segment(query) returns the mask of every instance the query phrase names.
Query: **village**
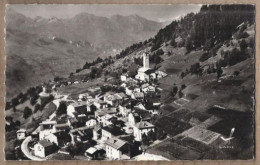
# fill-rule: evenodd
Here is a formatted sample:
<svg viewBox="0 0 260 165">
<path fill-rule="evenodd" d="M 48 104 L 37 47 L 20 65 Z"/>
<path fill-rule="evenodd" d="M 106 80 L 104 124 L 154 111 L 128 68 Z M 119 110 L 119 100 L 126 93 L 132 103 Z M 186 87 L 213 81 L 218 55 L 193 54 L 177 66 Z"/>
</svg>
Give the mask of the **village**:
<svg viewBox="0 0 260 165">
<path fill-rule="evenodd" d="M 157 133 L 161 138 L 165 138 L 150 121 L 151 121 L 154 115 L 158 115 L 158 111 L 161 105 L 160 98 L 160 89 L 154 81 L 164 78 L 168 74 L 149 68 L 149 55 L 146 51 L 143 55 L 143 67 L 139 68 L 137 73 L 134 78 L 129 77 L 127 73 L 120 75 L 121 83 L 117 88 L 124 89 L 119 92 L 108 91 L 104 92 L 98 87 L 88 89 L 88 92 L 79 94 L 77 100 L 68 99 L 68 96 L 59 94 L 51 89 L 43 86 L 43 92 L 39 94 L 42 97 L 47 97 L 51 94 L 55 95 L 53 102 L 58 109 L 45 121 L 41 122 L 39 126 L 31 135 L 27 135 L 27 130 L 21 129 L 17 131 L 17 139 L 24 140 L 21 147 L 24 154 L 29 158 L 35 160 L 41 160 L 54 153 L 70 154 L 75 150 L 72 146 L 77 142 L 87 143 L 89 144 L 84 154 L 88 160 L 126 160 L 135 159 L 135 157 L 145 152 L 145 148 L 157 141 L 155 137 Z"/>
</svg>

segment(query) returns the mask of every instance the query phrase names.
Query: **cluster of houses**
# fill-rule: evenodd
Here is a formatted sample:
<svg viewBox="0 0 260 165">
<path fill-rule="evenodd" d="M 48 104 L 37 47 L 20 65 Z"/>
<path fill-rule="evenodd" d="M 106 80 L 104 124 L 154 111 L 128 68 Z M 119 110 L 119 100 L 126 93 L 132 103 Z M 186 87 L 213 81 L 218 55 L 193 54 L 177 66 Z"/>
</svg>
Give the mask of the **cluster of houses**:
<svg viewBox="0 0 260 165">
<path fill-rule="evenodd" d="M 111 91 L 104 93 L 98 88 L 89 89 L 88 92 L 80 94 L 76 100 L 67 102 L 67 114 L 44 121 L 40 123 L 39 134 L 39 140 L 34 146 L 34 155 L 41 157 L 45 157 L 50 154 L 59 151 L 57 152 L 67 153 L 63 148 L 69 144 L 76 144 L 78 141 L 86 143 L 91 139 L 97 143 L 86 150 L 85 155 L 90 159 L 99 159 L 103 158 L 111 160 L 125 160 L 130 159 L 142 151 L 141 146 L 143 135 L 151 131 L 155 132 L 155 127 L 151 122 L 153 115 L 156 115 L 161 105 L 160 100 L 160 93 L 161 89 L 155 84 L 150 81 L 156 79 L 158 80 L 166 76 L 165 72 L 154 70 L 149 68 L 149 55 L 146 53 L 143 54 L 143 67 L 139 68 L 136 77 L 129 77 L 127 74 L 121 75 L 121 84 L 117 87 L 123 87 L 125 92 L 113 92 Z"/>
</svg>

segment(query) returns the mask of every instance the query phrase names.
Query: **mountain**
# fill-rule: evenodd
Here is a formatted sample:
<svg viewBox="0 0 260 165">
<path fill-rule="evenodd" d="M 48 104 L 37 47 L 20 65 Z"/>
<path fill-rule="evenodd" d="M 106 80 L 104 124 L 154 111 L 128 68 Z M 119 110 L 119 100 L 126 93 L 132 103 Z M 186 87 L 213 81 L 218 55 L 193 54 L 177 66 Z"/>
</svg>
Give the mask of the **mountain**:
<svg viewBox="0 0 260 165">
<path fill-rule="evenodd" d="M 90 79 L 87 84 L 96 84 L 101 82 L 103 77 L 105 84 L 112 83 L 106 79 L 128 72 L 129 75 L 134 77 L 138 68 L 142 66 L 142 56 L 145 51 L 148 51 L 150 58 L 150 68 L 165 72 L 167 76 L 155 83 L 161 88 L 160 99 L 162 105 L 159 110 L 159 115 L 154 117 L 153 122 L 157 129 L 161 129 L 168 135 L 169 139 L 150 148 L 145 152 L 164 156 L 169 159 L 195 159 L 192 155 L 187 153 L 195 153 L 200 152 L 200 159 L 216 159 L 221 160 L 226 159 L 230 160 L 237 159 L 252 159 L 254 156 L 254 107 L 255 47 L 255 7 L 251 5 L 203 5 L 200 12 L 196 14 L 191 13 L 179 20 L 174 21 L 169 25 L 162 29 L 151 39 L 131 45 L 122 51 L 115 57 L 113 62 L 102 69 L 103 74 L 98 73 L 94 80 L 91 76 L 99 70 L 92 69 L 90 75 Z M 205 145 L 204 141 L 197 137 L 199 131 L 189 132 L 188 128 L 196 126 L 206 131 L 211 131 L 225 137 L 230 137 L 230 130 L 234 128 L 234 139 L 230 144 L 234 149 L 223 150 L 217 141 L 206 146 L 209 148 L 201 152 L 200 147 Z M 85 88 L 76 86 L 65 88 L 61 88 L 60 91 L 67 94 L 78 96 L 79 93 L 84 92 Z M 188 147 L 189 149 L 179 156 L 180 151 L 179 148 Z M 189 139 L 187 143 L 182 140 L 187 138 Z M 102 63 L 96 66 L 105 66 Z M 101 78 L 96 80 L 99 74 Z M 194 133 L 195 138 L 191 139 Z M 174 148 L 177 150 L 170 150 Z"/>
<path fill-rule="evenodd" d="M 55 17 L 49 18 L 45 18 L 38 16 L 33 19 L 25 16 L 15 11 L 10 6 L 6 13 L 6 42 L 7 64 L 6 74 L 7 76 L 6 82 L 7 88 L 7 99 L 24 91 L 29 87 L 51 79 L 55 76 L 67 76 L 78 68 L 84 65 L 85 62 L 94 60 L 97 56 L 102 57 L 112 56 L 118 53 L 127 46 L 151 37 L 164 25 L 160 23 L 145 19 L 137 15 L 124 16 L 116 15 L 109 18 L 97 16 L 86 13 L 81 13 L 71 18 L 65 19 L 60 19 Z"/>
</svg>

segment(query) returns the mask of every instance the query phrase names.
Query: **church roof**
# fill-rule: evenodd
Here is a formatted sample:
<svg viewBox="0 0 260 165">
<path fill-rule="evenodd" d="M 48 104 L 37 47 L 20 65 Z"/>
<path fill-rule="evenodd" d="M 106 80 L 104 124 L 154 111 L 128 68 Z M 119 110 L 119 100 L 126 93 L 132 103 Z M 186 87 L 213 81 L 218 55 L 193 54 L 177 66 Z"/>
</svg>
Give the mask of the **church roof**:
<svg viewBox="0 0 260 165">
<path fill-rule="evenodd" d="M 138 69 L 138 72 L 145 72 L 152 69 L 148 68 L 146 68 L 142 67 Z"/>
</svg>

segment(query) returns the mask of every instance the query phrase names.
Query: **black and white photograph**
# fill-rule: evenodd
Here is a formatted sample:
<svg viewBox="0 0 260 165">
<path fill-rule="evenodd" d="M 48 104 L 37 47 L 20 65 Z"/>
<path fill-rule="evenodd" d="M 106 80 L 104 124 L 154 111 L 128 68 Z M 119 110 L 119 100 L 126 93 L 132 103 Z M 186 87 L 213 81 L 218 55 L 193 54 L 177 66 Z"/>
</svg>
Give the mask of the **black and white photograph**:
<svg viewBox="0 0 260 165">
<path fill-rule="evenodd" d="M 5 12 L 5 50 L 6 54 L 5 83 L 6 88 L 5 105 L 5 160 L 45 161 L 52 160 L 110 161 L 114 160 L 135 161 L 215 160 L 253 160 L 255 156 L 255 6 L 250 4 L 84 4 L 7 4 Z"/>
</svg>

